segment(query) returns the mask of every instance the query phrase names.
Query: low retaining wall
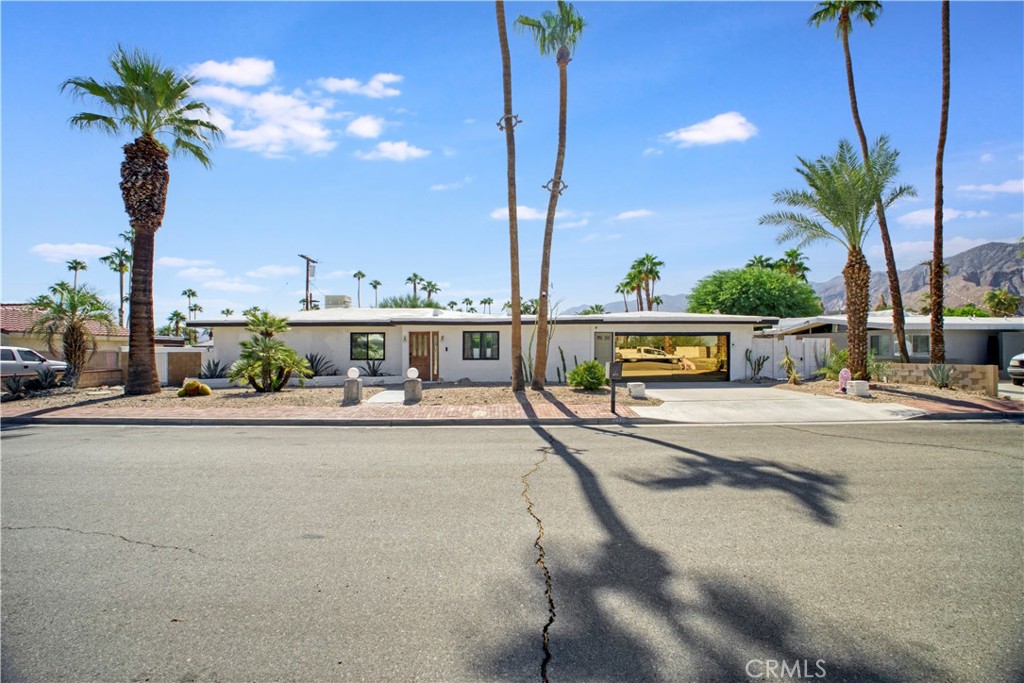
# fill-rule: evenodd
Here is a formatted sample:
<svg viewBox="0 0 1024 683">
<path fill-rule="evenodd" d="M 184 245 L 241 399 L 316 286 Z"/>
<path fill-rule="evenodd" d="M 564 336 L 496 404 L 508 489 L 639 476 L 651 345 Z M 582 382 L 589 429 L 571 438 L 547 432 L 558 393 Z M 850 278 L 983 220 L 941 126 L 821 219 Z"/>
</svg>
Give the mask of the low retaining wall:
<svg viewBox="0 0 1024 683">
<path fill-rule="evenodd" d="M 990 396 L 996 396 L 998 392 L 999 367 L 992 365 L 975 365 L 951 364 L 956 370 L 952 379 L 952 385 L 957 388 L 972 391 L 980 391 Z M 929 364 L 915 364 L 891 363 L 890 368 L 885 374 L 889 382 L 922 385 L 931 385 L 932 383 L 928 376 Z"/>
<path fill-rule="evenodd" d="M 124 384 L 122 371 L 118 369 L 109 369 L 103 370 L 85 369 L 80 374 L 78 388 L 92 388 L 104 386 L 118 386 Z"/>
</svg>

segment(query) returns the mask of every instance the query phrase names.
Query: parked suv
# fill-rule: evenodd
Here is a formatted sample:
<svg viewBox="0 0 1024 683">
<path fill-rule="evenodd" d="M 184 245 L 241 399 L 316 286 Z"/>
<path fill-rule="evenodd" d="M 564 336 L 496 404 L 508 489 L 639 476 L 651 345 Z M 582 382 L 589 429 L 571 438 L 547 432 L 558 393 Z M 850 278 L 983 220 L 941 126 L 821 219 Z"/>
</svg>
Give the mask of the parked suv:
<svg viewBox="0 0 1024 683">
<path fill-rule="evenodd" d="M 1007 370 L 1013 384 L 1019 386 L 1024 385 L 1024 353 L 1013 356 L 1008 365 Z"/>
<path fill-rule="evenodd" d="M 58 373 L 64 373 L 67 368 L 67 363 L 63 361 L 51 360 L 47 359 L 31 349 L 16 347 L 2 346 L 0 350 L 0 374 L 4 377 L 15 375 L 35 377 L 37 372 L 45 368 L 49 368 Z"/>
</svg>

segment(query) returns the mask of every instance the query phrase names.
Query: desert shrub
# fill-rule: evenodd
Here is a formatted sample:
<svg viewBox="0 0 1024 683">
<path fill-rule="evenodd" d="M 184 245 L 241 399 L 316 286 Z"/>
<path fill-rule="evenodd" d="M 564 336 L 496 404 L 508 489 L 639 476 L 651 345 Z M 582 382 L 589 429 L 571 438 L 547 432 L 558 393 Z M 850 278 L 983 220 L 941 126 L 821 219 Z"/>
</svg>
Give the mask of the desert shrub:
<svg viewBox="0 0 1024 683">
<path fill-rule="evenodd" d="M 35 381 L 41 389 L 46 390 L 55 388 L 59 385 L 58 374 L 51 368 L 43 368 L 36 371 L 36 376 Z"/>
<path fill-rule="evenodd" d="M 25 394 L 26 388 L 24 379 L 20 376 L 15 375 L 7 378 L 3 381 L 3 387 L 5 391 L 15 398 L 20 398 Z"/>
<path fill-rule="evenodd" d="M 326 358 L 323 354 L 315 353 L 309 353 L 304 356 L 308 363 L 313 376 L 333 376 L 338 374 L 338 371 L 334 364 Z"/>
<path fill-rule="evenodd" d="M 570 386 L 587 390 L 595 390 L 604 386 L 606 379 L 605 369 L 603 364 L 596 360 L 590 360 L 580 364 L 568 372 L 568 382 Z"/>
<path fill-rule="evenodd" d="M 814 374 L 836 382 L 840 371 L 848 366 L 848 350 L 833 348 L 826 358 L 822 367 L 817 370 Z M 867 360 L 867 369 L 870 380 L 879 381 L 889 373 L 892 364 L 888 361 L 879 360 L 873 352 L 869 352 Z"/>
<path fill-rule="evenodd" d="M 227 375 L 228 366 L 226 364 L 222 364 L 220 361 L 211 359 L 204 364 L 199 374 L 199 379 L 212 379 L 225 378 Z"/>
<path fill-rule="evenodd" d="M 212 393 L 210 387 L 196 380 L 190 380 L 184 384 L 182 388 L 177 393 L 177 397 L 185 397 L 208 396 Z"/>
<path fill-rule="evenodd" d="M 954 366 L 942 364 L 936 364 L 929 367 L 927 374 L 932 383 L 939 388 L 950 388 L 956 371 Z"/>
<path fill-rule="evenodd" d="M 287 318 L 261 313 L 247 316 L 247 329 L 254 334 L 251 339 L 240 341 L 241 352 L 239 359 L 228 369 L 228 377 L 233 381 L 240 384 L 249 384 L 259 393 L 281 391 L 293 374 L 298 377 L 300 385 L 304 385 L 304 380 L 312 374 L 307 360 L 273 335 L 288 331 Z"/>
<path fill-rule="evenodd" d="M 364 375 L 371 377 L 385 376 L 388 374 L 383 371 L 384 360 L 368 360 L 361 368 Z"/>
<path fill-rule="evenodd" d="M 796 360 L 791 356 L 788 350 L 788 346 L 784 346 L 784 357 L 779 364 L 785 371 L 789 384 L 797 385 L 800 384 L 800 378 L 796 368 L 797 368 Z"/>
</svg>

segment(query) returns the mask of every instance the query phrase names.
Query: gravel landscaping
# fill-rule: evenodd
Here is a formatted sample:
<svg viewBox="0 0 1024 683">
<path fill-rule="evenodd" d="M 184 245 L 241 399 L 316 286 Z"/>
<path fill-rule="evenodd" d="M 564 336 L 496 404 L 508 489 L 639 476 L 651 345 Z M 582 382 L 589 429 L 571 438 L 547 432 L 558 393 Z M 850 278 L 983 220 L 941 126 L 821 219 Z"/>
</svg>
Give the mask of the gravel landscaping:
<svg viewBox="0 0 1024 683">
<path fill-rule="evenodd" d="M 917 385 L 886 383 L 869 383 L 870 398 L 838 393 L 838 381 L 821 379 L 802 383 L 798 385 L 792 385 L 784 382 L 775 384 L 774 388 L 804 393 L 808 393 L 870 403 L 899 403 L 904 401 L 921 399 L 928 400 L 968 400 L 988 397 L 980 392 L 973 392 L 957 389 L 942 389 L 928 385 Z"/>
</svg>

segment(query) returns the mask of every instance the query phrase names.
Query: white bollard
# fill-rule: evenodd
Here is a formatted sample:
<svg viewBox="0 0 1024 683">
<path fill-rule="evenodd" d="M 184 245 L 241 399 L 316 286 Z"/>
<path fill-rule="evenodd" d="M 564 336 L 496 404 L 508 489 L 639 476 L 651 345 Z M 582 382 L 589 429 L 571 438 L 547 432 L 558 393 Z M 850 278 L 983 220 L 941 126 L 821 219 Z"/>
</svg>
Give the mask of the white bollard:
<svg viewBox="0 0 1024 683">
<path fill-rule="evenodd" d="M 870 397 L 869 388 L 869 382 L 862 380 L 850 380 L 847 385 L 847 394 L 850 395 L 862 397 Z"/>
<path fill-rule="evenodd" d="M 641 382 L 630 382 L 626 385 L 631 398 L 645 398 L 645 384 Z"/>
</svg>

